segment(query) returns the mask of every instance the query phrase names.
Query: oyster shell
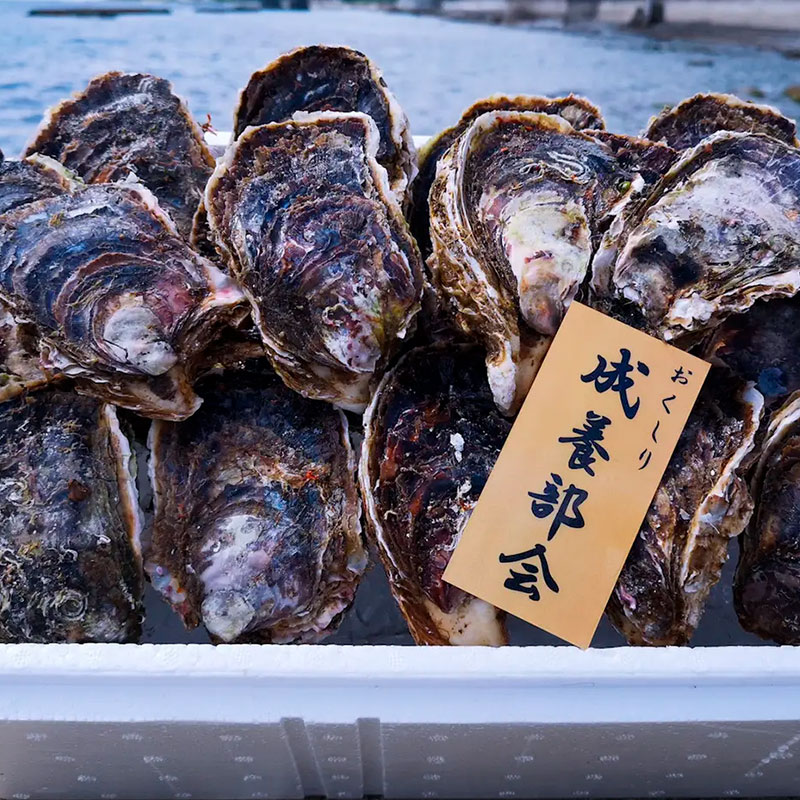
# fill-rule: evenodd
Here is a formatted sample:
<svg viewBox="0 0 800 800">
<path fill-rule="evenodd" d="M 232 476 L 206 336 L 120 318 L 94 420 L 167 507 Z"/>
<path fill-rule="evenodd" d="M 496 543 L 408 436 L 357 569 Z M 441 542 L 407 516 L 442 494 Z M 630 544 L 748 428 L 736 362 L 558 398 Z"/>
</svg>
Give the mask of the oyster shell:
<svg viewBox="0 0 800 800">
<path fill-rule="evenodd" d="M 740 538 L 740 557 L 734 581 L 734 602 L 741 625 L 748 631 L 781 644 L 800 644 L 800 521 L 797 514 L 800 503 L 800 395 L 794 394 L 770 419 L 751 486 L 755 502 L 755 510 L 749 526 Z"/>
<path fill-rule="evenodd" d="M 412 230 L 424 258 L 428 257 L 431 251 L 428 198 L 431 187 L 435 178 L 437 165 L 442 156 L 477 117 L 486 112 L 500 110 L 511 110 L 540 112 L 559 116 L 567 120 L 576 130 L 604 128 L 604 121 L 598 108 L 584 98 L 573 95 L 559 98 L 552 98 L 528 95 L 513 96 L 497 94 L 477 101 L 463 112 L 458 122 L 427 141 L 419 153 L 419 172 L 410 188 L 410 206 L 407 214 Z"/>
<path fill-rule="evenodd" d="M 234 138 L 238 138 L 248 127 L 291 120 L 296 112 L 364 112 L 375 121 L 379 135 L 376 159 L 387 171 L 391 188 L 401 204 L 407 187 L 416 173 L 416 152 L 406 116 L 391 92 L 376 65 L 362 53 L 347 47 L 316 45 L 298 48 L 280 57 L 253 75 L 240 95 L 234 118 Z"/>
<path fill-rule="evenodd" d="M 753 447 L 763 408 L 763 399 L 758 391 L 716 367 L 710 373 L 679 440 L 613 592 L 606 611 L 610 620 L 632 645 L 680 645 L 688 643 L 700 619 L 711 588 L 718 582 L 727 554 L 729 539 L 741 533 L 754 507 L 744 481 L 737 474 Z"/>
<path fill-rule="evenodd" d="M 130 470 L 136 465 L 112 406 L 72 393 L 51 390 L 0 405 L 0 512 L 4 521 L 0 537 L 0 642 L 124 642 L 137 640 L 141 628 L 143 576 L 139 541 L 141 526 L 135 483 Z"/>
<path fill-rule="evenodd" d="M 610 290 L 613 267 L 622 237 L 626 234 L 624 227 L 625 209 L 646 197 L 680 157 L 680 152 L 666 145 L 646 139 L 599 131 L 590 133 L 595 138 L 605 143 L 628 172 L 635 174 L 630 191 L 614 206 L 600 223 L 603 234 L 599 248 L 592 261 L 589 295 L 593 305 L 608 315 L 633 323 L 635 327 L 643 326 L 637 315 L 634 319 L 627 319 L 632 312 L 614 299 Z"/>
<path fill-rule="evenodd" d="M 20 160 L 6 160 L 0 150 L 0 215 L 7 213 L 34 201 L 58 195 L 72 190 L 76 185 L 74 177 L 68 173 L 61 164 L 49 158 L 36 155 Z"/>
<path fill-rule="evenodd" d="M 729 94 L 705 93 L 688 98 L 671 108 L 667 107 L 658 115 L 652 118 L 642 136 L 655 141 L 661 141 L 677 149 L 692 148 L 708 136 L 719 131 L 730 131 L 765 134 L 797 147 L 796 123 L 770 106 L 754 104 Z"/>
<path fill-rule="evenodd" d="M 355 461 L 348 438 L 347 420 L 341 411 L 301 397 L 284 386 L 272 371 L 251 362 L 246 369 L 207 377 L 198 384 L 207 399 L 198 413 L 185 423 L 154 422 L 149 438 L 151 479 L 154 489 L 154 518 L 152 544 L 146 556 L 146 568 L 155 587 L 171 602 L 190 628 L 202 622 L 217 642 L 314 642 L 335 631 L 354 594 L 367 562 L 360 529 L 360 507 L 355 480 Z"/>
<path fill-rule="evenodd" d="M 33 140 L 26 150 L 26 154 L 40 153 L 60 161 L 88 183 L 122 181 L 133 175 L 154 193 L 162 207 L 173 219 L 182 236 L 188 239 L 192 228 L 192 222 L 205 185 L 213 170 L 215 161 L 204 141 L 202 131 L 191 117 L 185 103 L 174 95 L 169 81 L 151 75 L 110 72 L 93 79 L 84 91 L 50 110 Z"/>
<path fill-rule="evenodd" d="M 364 113 L 326 113 L 299 115 L 296 120 L 248 129 L 228 150 L 208 184 L 206 202 L 211 228 L 219 247 L 248 296 L 270 360 L 288 386 L 311 398 L 327 400 L 345 409 L 362 411 L 369 399 L 372 383 L 407 336 L 420 304 L 422 272 L 418 251 L 400 211 L 386 184 L 386 173 L 374 158 L 379 144 L 376 124 Z"/>
<path fill-rule="evenodd" d="M 40 363 L 35 327 L 27 324 L 19 324 L 4 306 L 0 303 L 0 404 L 26 391 L 39 388 L 56 379 L 58 375 L 45 370 Z"/>
<path fill-rule="evenodd" d="M 599 222 L 630 188 L 633 177 L 619 163 L 609 147 L 586 133 L 576 131 L 561 117 L 531 112 L 499 111 L 480 115 L 440 160 L 429 198 L 433 252 L 428 262 L 434 284 L 462 332 L 484 345 L 490 385 L 498 407 L 505 413 L 514 413 L 524 397 L 552 336 L 584 279 L 594 250 Z"/>
<path fill-rule="evenodd" d="M 793 296 L 800 288 L 800 151 L 765 135 L 719 132 L 685 153 L 651 192 L 625 205 L 615 223 L 615 236 L 605 239 L 595 259 L 608 270 L 611 294 L 634 307 L 641 315 L 644 328 L 666 340 L 689 344 L 731 314 L 747 310 L 759 299 Z"/>
<path fill-rule="evenodd" d="M 384 378 L 364 418 L 364 435 L 359 474 L 370 536 L 379 551 L 393 593 L 417 644 L 501 645 L 507 642 L 502 612 L 442 580 L 443 573 L 512 425 L 498 413 L 486 383 L 481 351 L 472 345 L 441 345 L 410 350 Z"/>
<path fill-rule="evenodd" d="M 227 277 L 188 247 L 149 191 L 135 184 L 105 184 L 86 187 L 27 204 L 0 216 L 0 296 L 17 319 L 35 324 L 44 369 L 58 370 L 76 379 L 79 390 L 150 416 L 181 419 L 193 413 L 200 401 L 191 387 L 193 364 L 219 328 L 230 320 L 246 313 L 242 294 Z"/>
<path fill-rule="evenodd" d="M 0 403 L 22 392 L 41 387 L 58 376 L 44 369 L 40 363 L 38 345 L 34 327 L 28 324 L 19 324 L 5 306 L 0 303 Z M 77 184 L 59 163 L 45 157 L 34 156 L 18 161 L 5 160 L 0 150 L 0 216 L 40 199 L 56 196 L 73 189 Z"/>
<path fill-rule="evenodd" d="M 800 389 L 800 297 L 796 296 L 792 298 L 757 302 L 745 313 L 732 316 L 715 329 L 704 346 L 703 358 L 724 364 L 745 380 L 754 382 L 769 404 L 773 403 Z"/>
</svg>

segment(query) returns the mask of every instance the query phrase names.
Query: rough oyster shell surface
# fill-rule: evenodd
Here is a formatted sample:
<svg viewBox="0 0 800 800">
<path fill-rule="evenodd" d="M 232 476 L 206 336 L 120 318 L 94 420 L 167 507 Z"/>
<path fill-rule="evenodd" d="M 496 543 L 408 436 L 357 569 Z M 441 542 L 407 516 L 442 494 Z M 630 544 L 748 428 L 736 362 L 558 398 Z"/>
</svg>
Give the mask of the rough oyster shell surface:
<svg viewBox="0 0 800 800">
<path fill-rule="evenodd" d="M 376 125 L 366 114 L 325 112 L 299 115 L 292 121 L 250 128 L 231 146 L 208 184 L 205 201 L 215 242 L 247 294 L 271 362 L 288 386 L 307 396 L 325 400 L 348 410 L 363 411 L 376 379 L 410 333 L 420 305 L 423 275 L 418 251 L 386 180 L 386 173 L 376 160 L 378 137 Z"/>
<path fill-rule="evenodd" d="M 800 389 L 800 296 L 790 298 L 756 302 L 746 313 L 731 316 L 712 332 L 704 346 L 703 358 L 724 364 L 744 379 L 755 383 L 768 402 L 773 404 Z"/>
<path fill-rule="evenodd" d="M 170 82 L 152 75 L 109 72 L 93 79 L 84 91 L 50 110 L 33 140 L 26 149 L 26 154 L 40 153 L 58 160 L 88 183 L 122 181 L 133 175 L 153 192 L 185 238 L 189 238 L 193 219 L 205 185 L 214 168 L 214 159 L 204 141 L 202 131 L 191 117 L 185 103 L 173 94 Z"/>
<path fill-rule="evenodd" d="M 0 150 L 0 215 L 4 214 L 35 201 L 74 190 L 80 184 L 59 162 L 44 156 L 35 155 L 19 160 L 6 160 Z"/>
<path fill-rule="evenodd" d="M 0 642 L 135 642 L 141 630 L 143 577 L 139 541 L 141 522 L 133 473 L 136 465 L 127 440 L 120 428 L 114 407 L 80 395 L 51 389 L 0 405 L 0 509 L 4 522 L 0 538 Z"/>
<path fill-rule="evenodd" d="M 513 414 L 524 397 L 537 368 L 546 346 L 586 276 L 599 233 L 597 224 L 631 187 L 633 176 L 620 165 L 609 147 L 585 132 L 577 132 L 561 117 L 531 112 L 498 111 L 479 116 L 438 162 L 437 176 L 429 195 L 433 252 L 428 262 L 433 283 L 462 332 L 485 346 L 489 381 L 499 409 Z M 525 363 L 533 365 L 530 369 L 519 369 Z"/>
<path fill-rule="evenodd" d="M 693 148 L 708 136 L 719 131 L 732 131 L 746 133 L 763 133 L 793 146 L 798 145 L 796 123 L 783 115 L 775 108 L 746 101 L 729 94 L 707 93 L 691 96 L 673 107 L 668 107 L 652 119 L 642 136 L 655 141 L 661 141 L 677 149 Z"/>
<path fill-rule="evenodd" d="M 759 299 L 794 296 L 800 288 L 800 151 L 765 135 L 722 132 L 713 135 L 681 157 L 652 191 L 625 205 L 615 223 L 613 242 L 606 237 L 595 259 L 608 270 L 610 293 L 638 310 L 648 331 L 668 341 L 691 342 L 729 316 L 747 310 Z"/>
<path fill-rule="evenodd" d="M 682 645 L 689 641 L 699 621 L 711 588 L 717 583 L 727 556 L 729 539 L 739 534 L 748 522 L 753 506 L 746 484 L 737 472 L 754 446 L 764 402 L 758 391 L 716 367 L 709 375 L 675 449 L 608 604 L 606 615 L 632 645 Z"/>
<path fill-rule="evenodd" d="M 248 127 L 290 120 L 296 112 L 363 112 L 375 121 L 380 136 L 375 158 L 387 171 L 390 185 L 399 203 L 403 202 L 406 189 L 417 171 L 417 157 L 406 115 L 389 89 L 379 69 L 366 55 L 348 47 L 317 45 L 298 48 L 280 57 L 252 76 L 240 96 L 234 115 L 234 138 L 238 138 Z"/>
<path fill-rule="evenodd" d="M 477 101 L 463 112 L 458 122 L 427 141 L 419 153 L 419 172 L 411 186 L 408 215 L 412 231 L 420 247 L 423 257 L 427 258 L 431 250 L 428 197 L 435 177 L 438 161 L 456 140 L 478 116 L 489 111 L 510 110 L 538 112 L 560 116 L 566 120 L 577 130 L 589 129 L 598 130 L 605 128 L 600 110 L 585 98 L 572 95 L 554 98 L 526 95 L 512 95 L 497 94 Z"/>
<path fill-rule="evenodd" d="M 759 459 L 754 471 L 751 487 L 755 501 L 755 510 L 749 526 L 740 538 L 740 557 L 734 581 L 734 600 L 739 620 L 743 628 L 761 637 L 782 644 L 800 644 L 800 500 L 800 395 L 795 393 L 770 418 Z"/>
<path fill-rule="evenodd" d="M 191 419 L 179 424 L 156 421 L 150 430 L 150 465 L 155 501 L 152 543 L 146 555 L 147 571 L 155 587 L 164 594 L 191 628 L 202 622 L 217 642 L 313 642 L 333 632 L 351 601 L 367 561 L 361 538 L 360 507 L 355 478 L 355 464 L 344 414 L 324 403 L 307 400 L 285 387 L 269 368 L 251 362 L 246 369 L 208 376 L 198 384 L 207 401 Z"/>
<path fill-rule="evenodd" d="M 201 402 L 191 387 L 193 364 L 220 326 L 247 312 L 242 294 L 229 278 L 187 246 L 150 192 L 137 184 L 98 184 L 27 204 L 0 216 L 0 295 L 17 320 L 35 325 L 44 367 L 75 378 L 79 389 L 148 416 L 182 419 L 192 413 Z"/>
<path fill-rule="evenodd" d="M 472 345 L 439 345 L 410 351 L 384 378 L 366 414 L 359 474 L 370 537 L 380 553 L 394 595 L 417 644 L 501 645 L 507 640 L 501 611 L 443 581 L 441 576 L 468 520 L 512 424 L 497 411 L 486 383 L 481 351 Z"/>
</svg>

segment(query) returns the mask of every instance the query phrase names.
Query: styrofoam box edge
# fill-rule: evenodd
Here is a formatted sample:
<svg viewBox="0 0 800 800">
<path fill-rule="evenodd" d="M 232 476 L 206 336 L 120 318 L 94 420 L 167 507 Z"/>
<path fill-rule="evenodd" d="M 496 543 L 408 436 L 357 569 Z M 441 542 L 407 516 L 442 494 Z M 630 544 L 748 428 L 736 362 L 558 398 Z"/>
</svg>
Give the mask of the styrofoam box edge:
<svg viewBox="0 0 800 800">
<path fill-rule="evenodd" d="M 287 716 L 333 723 L 374 716 L 386 722 L 520 722 L 601 723 L 677 721 L 736 721 L 796 719 L 800 701 L 800 647 L 749 647 L 579 650 L 571 647 L 419 648 L 397 646 L 163 645 L 8 645 L 0 647 L 0 706 L 4 719 L 133 721 L 137 720 L 182 721 L 275 722 Z"/>
</svg>

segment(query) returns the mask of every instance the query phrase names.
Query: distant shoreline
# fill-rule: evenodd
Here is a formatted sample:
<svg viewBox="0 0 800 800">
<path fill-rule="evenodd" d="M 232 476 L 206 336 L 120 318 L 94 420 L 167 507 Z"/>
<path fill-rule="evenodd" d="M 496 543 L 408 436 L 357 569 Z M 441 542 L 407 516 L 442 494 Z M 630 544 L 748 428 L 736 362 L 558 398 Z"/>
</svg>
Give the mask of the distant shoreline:
<svg viewBox="0 0 800 800">
<path fill-rule="evenodd" d="M 388 9 L 400 13 L 425 14 L 452 20 L 533 28 L 557 26 L 567 32 L 589 32 L 612 31 L 636 35 L 660 41 L 683 41 L 696 43 L 750 46 L 779 52 L 790 58 L 800 59 L 800 2 L 796 0 L 773 0 L 763 3 L 756 0 L 666 0 L 664 21 L 648 24 L 644 23 L 646 0 L 443 0 L 442 4 L 425 8 L 426 0 L 399 0 L 399 4 Z"/>
</svg>

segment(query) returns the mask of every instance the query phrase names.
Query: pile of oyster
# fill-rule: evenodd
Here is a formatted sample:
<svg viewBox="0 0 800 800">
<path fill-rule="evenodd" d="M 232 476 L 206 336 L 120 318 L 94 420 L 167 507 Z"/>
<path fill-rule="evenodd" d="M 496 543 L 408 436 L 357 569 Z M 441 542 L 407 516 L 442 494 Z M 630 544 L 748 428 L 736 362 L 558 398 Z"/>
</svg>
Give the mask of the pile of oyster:
<svg viewBox="0 0 800 800">
<path fill-rule="evenodd" d="M 606 612 L 630 644 L 686 644 L 738 535 L 741 556 L 733 593 L 743 627 L 775 641 L 800 643 L 800 270 L 800 156 L 794 123 L 773 110 L 725 95 L 698 95 L 657 116 L 639 138 L 608 133 L 599 109 L 582 97 L 495 96 L 480 100 L 417 154 L 405 115 L 373 62 L 344 46 L 295 49 L 254 74 L 239 96 L 230 144 L 213 154 L 188 110 L 166 81 L 150 75 L 109 72 L 50 111 L 20 160 L 0 159 L 0 506 L 6 522 L 0 535 L 0 642 L 135 642 L 141 634 L 146 579 L 192 628 L 203 624 L 214 642 L 315 642 L 335 631 L 352 603 L 371 550 L 377 552 L 410 632 L 419 644 L 502 644 L 508 640 L 501 611 L 443 581 L 443 573 L 569 303 L 576 299 L 713 362 L 714 366 L 651 504 Z M 147 475 L 137 475 L 136 450 L 147 446 Z"/>
</svg>

